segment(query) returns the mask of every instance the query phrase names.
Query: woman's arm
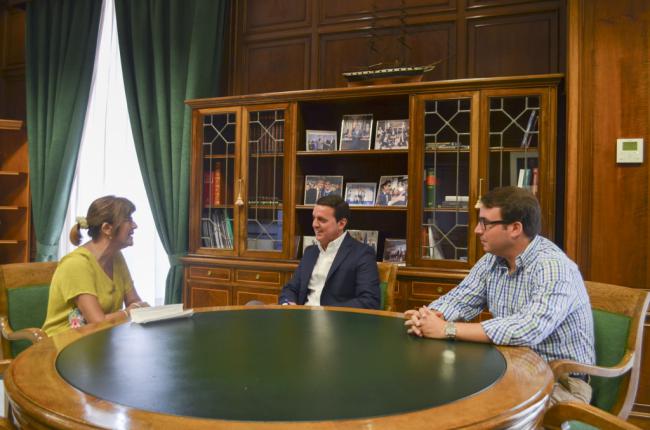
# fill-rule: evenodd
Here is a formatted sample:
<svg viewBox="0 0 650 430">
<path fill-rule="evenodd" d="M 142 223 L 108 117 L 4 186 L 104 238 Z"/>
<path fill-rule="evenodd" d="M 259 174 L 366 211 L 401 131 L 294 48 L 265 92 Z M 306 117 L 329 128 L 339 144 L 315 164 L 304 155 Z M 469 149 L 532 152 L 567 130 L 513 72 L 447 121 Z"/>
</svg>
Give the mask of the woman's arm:
<svg viewBox="0 0 650 430">
<path fill-rule="evenodd" d="M 81 294 L 76 296 L 74 300 L 77 307 L 81 312 L 87 323 L 91 323 L 100 322 L 105 320 L 112 321 L 128 317 L 128 312 L 124 310 L 120 310 L 109 314 L 105 314 L 102 309 L 96 296 L 89 294 Z"/>
<path fill-rule="evenodd" d="M 125 293 L 124 298 L 124 303 L 125 307 L 129 310 L 134 308 L 143 307 L 147 307 L 150 305 L 147 303 L 142 301 L 135 288 L 133 288 Z"/>
</svg>

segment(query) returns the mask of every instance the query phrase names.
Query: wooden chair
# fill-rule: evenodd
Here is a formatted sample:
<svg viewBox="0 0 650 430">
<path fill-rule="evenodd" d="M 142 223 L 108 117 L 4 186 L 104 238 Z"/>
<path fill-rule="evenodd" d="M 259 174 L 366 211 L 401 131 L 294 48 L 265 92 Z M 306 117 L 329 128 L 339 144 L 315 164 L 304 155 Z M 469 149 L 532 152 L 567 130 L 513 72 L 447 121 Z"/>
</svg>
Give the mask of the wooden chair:
<svg viewBox="0 0 650 430">
<path fill-rule="evenodd" d="M 585 422 L 592 420 L 601 428 L 636 428 L 627 422 L 628 427 L 620 427 L 621 421 L 627 419 L 633 405 L 637 390 L 641 364 L 642 339 L 643 325 L 650 301 L 650 295 L 642 290 L 595 282 L 585 281 L 593 312 L 596 355 L 596 365 L 587 365 L 566 360 L 557 360 L 549 363 L 557 379 L 561 374 L 572 373 L 583 373 L 591 375 L 591 384 L 593 391 L 591 405 L 582 405 L 572 402 L 561 402 L 551 407 L 544 415 L 544 428 L 560 428 L 563 422 L 574 420 Z"/>
<path fill-rule="evenodd" d="M 394 298 L 394 292 L 398 268 L 395 264 L 387 262 L 378 262 L 378 267 L 380 284 L 381 304 L 380 309 L 387 311 L 395 311 Z"/>
<path fill-rule="evenodd" d="M 57 262 L 37 262 L 33 263 L 20 263 L 0 265 L 0 326 L 2 334 L 2 351 L 4 360 L 13 357 L 32 344 L 37 342 L 47 336 L 40 329 L 44 322 L 46 316 L 50 282 L 57 265 Z"/>
</svg>

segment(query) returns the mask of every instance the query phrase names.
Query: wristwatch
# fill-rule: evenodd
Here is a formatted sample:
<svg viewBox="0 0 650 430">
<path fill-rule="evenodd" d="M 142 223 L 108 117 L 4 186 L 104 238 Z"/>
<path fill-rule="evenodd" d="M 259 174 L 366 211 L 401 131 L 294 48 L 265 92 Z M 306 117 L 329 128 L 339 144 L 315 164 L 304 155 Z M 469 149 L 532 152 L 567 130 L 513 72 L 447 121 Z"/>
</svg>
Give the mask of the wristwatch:
<svg viewBox="0 0 650 430">
<path fill-rule="evenodd" d="M 453 340 L 456 338 L 457 332 L 456 326 L 455 322 L 446 322 L 444 329 L 444 334 L 447 339 Z"/>
</svg>

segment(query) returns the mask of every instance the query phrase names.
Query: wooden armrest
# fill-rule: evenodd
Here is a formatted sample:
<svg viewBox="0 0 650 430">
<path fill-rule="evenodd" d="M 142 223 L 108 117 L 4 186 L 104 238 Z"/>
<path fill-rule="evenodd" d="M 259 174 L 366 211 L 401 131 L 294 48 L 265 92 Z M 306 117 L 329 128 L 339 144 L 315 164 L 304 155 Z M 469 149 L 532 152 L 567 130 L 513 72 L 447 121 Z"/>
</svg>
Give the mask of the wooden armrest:
<svg viewBox="0 0 650 430">
<path fill-rule="evenodd" d="M 12 359 L 3 359 L 1 360 L 0 361 L 0 374 L 3 374 L 5 371 L 9 366 L 9 365 L 12 361 Z"/>
<path fill-rule="evenodd" d="M 33 344 L 38 342 L 43 339 L 49 337 L 41 329 L 37 328 L 27 328 L 16 331 L 14 331 L 9 324 L 8 320 L 6 316 L 0 316 L 0 326 L 1 332 L 3 337 L 11 341 L 20 340 L 28 340 Z"/>
<path fill-rule="evenodd" d="M 563 422 L 570 421 L 579 421 L 585 423 L 603 430 L 640 430 L 638 427 L 600 409 L 584 403 L 574 402 L 560 402 L 550 407 L 545 413 L 543 420 L 543 427 L 547 429 L 560 429 Z"/>
<path fill-rule="evenodd" d="M 615 377 L 623 375 L 633 367 L 634 361 L 635 353 L 627 349 L 622 359 L 616 365 L 609 367 L 604 367 L 584 364 L 569 360 L 555 360 L 549 363 L 556 379 L 557 379 L 562 375 L 568 373 L 585 373 L 593 376 L 608 377 Z"/>
</svg>

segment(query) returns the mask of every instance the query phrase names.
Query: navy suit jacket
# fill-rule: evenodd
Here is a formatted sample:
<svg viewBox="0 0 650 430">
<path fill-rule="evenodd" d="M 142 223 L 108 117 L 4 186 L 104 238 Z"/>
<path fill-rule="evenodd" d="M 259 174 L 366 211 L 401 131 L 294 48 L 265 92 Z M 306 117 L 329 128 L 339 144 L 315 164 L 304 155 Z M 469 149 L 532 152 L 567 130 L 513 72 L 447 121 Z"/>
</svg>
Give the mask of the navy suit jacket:
<svg viewBox="0 0 650 430">
<path fill-rule="evenodd" d="M 320 300 L 322 306 L 334 306 L 379 309 L 380 305 L 380 299 L 379 278 L 375 254 L 373 249 L 348 235 L 343 240 L 327 276 Z M 302 259 L 291 280 L 284 286 L 279 299 L 279 303 L 292 302 L 302 305 L 306 303 L 309 292 L 308 287 L 312 272 L 319 256 L 319 250 L 317 245 L 313 245 L 306 248 Z"/>
</svg>

